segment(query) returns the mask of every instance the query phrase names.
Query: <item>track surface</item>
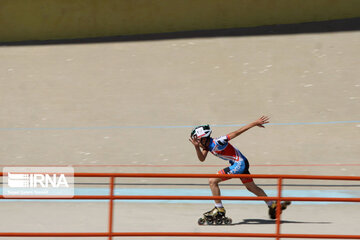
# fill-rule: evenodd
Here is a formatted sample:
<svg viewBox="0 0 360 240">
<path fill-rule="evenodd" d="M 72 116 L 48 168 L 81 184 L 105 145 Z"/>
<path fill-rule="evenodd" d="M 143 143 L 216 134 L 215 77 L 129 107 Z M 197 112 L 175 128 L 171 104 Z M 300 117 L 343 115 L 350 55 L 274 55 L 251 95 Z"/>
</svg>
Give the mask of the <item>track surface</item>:
<svg viewBox="0 0 360 240">
<path fill-rule="evenodd" d="M 1 136 L 0 153 L 2 166 L 16 165 L 61 166 L 73 165 L 78 172 L 155 172 L 178 173 L 215 173 L 227 163 L 210 155 L 204 163 L 199 163 L 188 137 L 192 126 L 204 123 L 213 124 L 213 136 L 220 136 L 232 131 L 264 114 L 271 116 L 271 123 L 265 129 L 255 128 L 232 141 L 250 161 L 252 174 L 301 174 L 357 176 L 360 170 L 360 108 L 359 31 L 334 33 L 173 39 L 153 41 L 119 42 L 106 43 L 0 47 L 0 132 Z M 245 203 L 225 205 L 234 225 L 225 227 L 211 226 L 197 226 L 196 222 L 202 213 L 213 207 L 211 202 L 197 203 L 117 202 L 114 231 L 268 232 L 275 232 L 274 221 L 268 220 L 266 206 Z M 0 231 L 106 231 L 107 207 L 106 202 L 25 202 L 1 202 L 0 207 L 4 217 L 0 220 Z M 283 215 L 282 233 L 294 233 L 358 234 L 360 204 L 293 204 Z M 121 189 L 201 188 L 206 190 L 207 179 L 125 179 L 118 182 Z M 325 190 L 359 192 L 359 182 L 300 181 L 287 181 L 285 189 L 297 191 L 321 191 Z M 78 188 L 106 187 L 104 179 L 81 179 Z M 223 184 L 224 190 L 245 190 L 236 179 Z M 276 181 L 256 180 L 268 192 L 276 190 Z"/>
</svg>

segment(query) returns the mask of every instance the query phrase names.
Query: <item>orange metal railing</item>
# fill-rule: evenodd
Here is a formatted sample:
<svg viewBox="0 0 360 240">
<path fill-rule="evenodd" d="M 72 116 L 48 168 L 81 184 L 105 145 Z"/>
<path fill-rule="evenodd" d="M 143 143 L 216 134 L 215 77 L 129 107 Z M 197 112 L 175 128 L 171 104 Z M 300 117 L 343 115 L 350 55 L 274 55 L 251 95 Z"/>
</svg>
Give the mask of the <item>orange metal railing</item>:
<svg viewBox="0 0 360 240">
<path fill-rule="evenodd" d="M 299 175 L 265 175 L 255 174 L 250 177 L 257 178 L 278 179 L 278 193 L 277 197 L 245 197 L 223 196 L 219 197 L 209 196 L 152 196 L 114 195 L 114 188 L 115 178 L 210 178 L 219 177 L 230 178 L 249 177 L 249 175 L 231 175 L 209 174 L 174 174 L 152 173 L 75 173 L 73 177 L 85 177 L 90 178 L 97 177 L 110 179 L 110 195 L 86 195 L 76 196 L 68 199 L 105 199 L 109 200 L 109 207 L 108 232 L 91 232 L 83 233 L 79 232 L 55 233 L 33 232 L 0 232 L 0 237 L 106 237 L 110 240 L 114 237 L 138 237 L 142 236 L 155 237 L 247 237 L 275 238 L 277 239 L 286 238 L 301 238 L 336 239 L 360 239 L 360 235 L 309 234 L 285 234 L 281 233 L 281 228 L 280 201 L 311 201 L 344 202 L 360 202 L 360 198 L 331 198 L 309 197 L 282 197 L 282 187 L 284 179 L 301 179 L 324 180 L 341 180 L 360 181 L 360 177 L 348 176 L 321 176 Z M 239 233 L 187 232 L 113 232 L 113 218 L 114 206 L 113 204 L 115 199 L 120 200 L 128 199 L 159 200 L 213 200 L 217 199 L 228 200 L 276 200 L 278 205 L 277 209 L 276 228 L 275 233 Z M 45 196 L 30 197 L 26 199 L 44 199 Z M 52 198 L 50 199 L 58 199 L 67 200 L 63 198 Z M 0 195 L 0 199 L 4 199 L 4 195 Z M 20 199 L 19 197 L 11 199 Z M 0 176 L 4 175 L 0 172 Z"/>
</svg>

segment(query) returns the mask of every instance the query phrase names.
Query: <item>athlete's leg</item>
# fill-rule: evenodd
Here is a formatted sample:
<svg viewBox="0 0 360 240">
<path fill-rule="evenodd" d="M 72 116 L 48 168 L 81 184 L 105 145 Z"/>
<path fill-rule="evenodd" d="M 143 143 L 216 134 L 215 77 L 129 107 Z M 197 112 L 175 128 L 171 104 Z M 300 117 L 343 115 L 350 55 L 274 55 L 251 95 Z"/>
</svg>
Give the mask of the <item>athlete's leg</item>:
<svg viewBox="0 0 360 240">
<path fill-rule="evenodd" d="M 219 183 L 224 180 L 220 178 L 210 178 L 209 181 L 209 185 L 212 192 L 212 195 L 215 196 L 221 196 L 221 192 L 218 184 Z M 220 200 L 214 200 L 215 202 L 215 204 L 222 204 L 222 201 Z"/>
<path fill-rule="evenodd" d="M 254 181 L 250 181 L 252 182 L 247 182 L 243 183 L 247 189 L 249 191 L 256 195 L 256 196 L 261 197 L 267 197 L 267 195 L 264 191 L 263 189 L 256 185 Z M 272 201 L 264 201 L 268 204 L 266 205 L 271 205 L 272 203 Z"/>
<path fill-rule="evenodd" d="M 242 177 L 244 178 L 240 178 L 240 179 L 247 189 L 249 191 L 259 197 L 267 197 L 267 195 L 262 188 L 258 187 L 255 183 L 253 179 L 254 178 L 248 177 Z M 244 174 L 249 174 L 250 176 L 249 168 L 249 164 L 247 160 L 247 158 L 245 161 L 246 167 L 243 173 Z M 273 201 L 265 201 L 265 203 L 269 206 L 273 205 Z"/>
</svg>

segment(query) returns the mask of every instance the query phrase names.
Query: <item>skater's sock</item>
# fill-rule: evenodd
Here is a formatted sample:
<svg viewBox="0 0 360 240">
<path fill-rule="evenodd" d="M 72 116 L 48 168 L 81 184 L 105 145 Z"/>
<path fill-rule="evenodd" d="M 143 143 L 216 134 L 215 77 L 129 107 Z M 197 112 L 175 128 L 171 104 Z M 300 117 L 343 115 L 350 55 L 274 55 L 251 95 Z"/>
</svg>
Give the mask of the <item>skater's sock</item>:
<svg viewBox="0 0 360 240">
<path fill-rule="evenodd" d="M 269 207 L 273 204 L 274 201 L 268 201 L 267 204 Z"/>
<path fill-rule="evenodd" d="M 215 203 L 215 207 L 219 208 L 223 208 L 223 204 L 221 203 Z"/>
</svg>

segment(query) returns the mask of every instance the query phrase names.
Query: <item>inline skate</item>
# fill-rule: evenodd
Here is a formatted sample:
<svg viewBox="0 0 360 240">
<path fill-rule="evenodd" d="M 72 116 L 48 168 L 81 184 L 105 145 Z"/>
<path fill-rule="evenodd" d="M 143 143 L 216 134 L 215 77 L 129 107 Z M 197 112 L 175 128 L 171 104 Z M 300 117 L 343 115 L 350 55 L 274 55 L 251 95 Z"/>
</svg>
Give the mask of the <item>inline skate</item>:
<svg viewBox="0 0 360 240">
<path fill-rule="evenodd" d="M 203 217 L 198 219 L 198 224 L 200 225 L 204 225 L 205 223 L 208 225 L 213 225 L 214 223 L 217 225 L 226 224 L 224 225 L 229 225 L 232 223 L 232 219 L 225 216 L 226 211 L 225 210 L 224 208 L 220 208 L 214 207 L 213 209 L 203 214 Z"/>
<path fill-rule="evenodd" d="M 272 219 L 276 219 L 276 214 L 277 202 L 273 202 L 271 206 L 269 206 L 269 210 L 268 213 L 270 218 Z M 283 201 L 285 202 L 281 202 L 281 208 L 280 215 L 282 212 L 283 209 L 284 211 L 287 207 L 287 206 L 291 204 L 291 201 Z"/>
</svg>

